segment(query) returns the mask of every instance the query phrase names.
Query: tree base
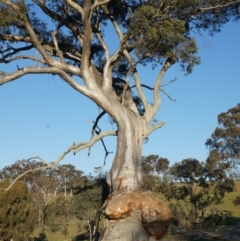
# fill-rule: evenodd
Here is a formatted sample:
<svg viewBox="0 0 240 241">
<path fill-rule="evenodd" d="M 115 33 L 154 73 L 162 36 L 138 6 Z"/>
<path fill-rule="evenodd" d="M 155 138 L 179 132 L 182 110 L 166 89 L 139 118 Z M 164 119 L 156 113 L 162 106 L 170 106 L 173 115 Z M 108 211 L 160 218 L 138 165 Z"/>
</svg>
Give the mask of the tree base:
<svg viewBox="0 0 240 241">
<path fill-rule="evenodd" d="M 108 218 L 101 236 L 101 241 L 143 241 L 153 241 L 161 238 L 167 234 L 167 230 L 170 223 L 171 216 L 170 211 L 167 205 L 160 199 L 154 196 L 151 192 L 136 191 L 134 192 L 126 193 L 122 193 L 113 197 L 109 202 L 105 211 Z"/>
</svg>

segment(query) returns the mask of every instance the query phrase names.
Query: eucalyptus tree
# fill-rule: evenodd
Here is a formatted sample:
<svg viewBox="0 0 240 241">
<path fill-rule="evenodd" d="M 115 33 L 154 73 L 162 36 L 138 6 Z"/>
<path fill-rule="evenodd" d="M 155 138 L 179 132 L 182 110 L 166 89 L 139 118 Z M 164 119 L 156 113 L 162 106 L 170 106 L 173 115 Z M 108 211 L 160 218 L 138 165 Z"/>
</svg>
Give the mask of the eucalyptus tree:
<svg viewBox="0 0 240 241">
<path fill-rule="evenodd" d="M 213 159 L 213 161 L 218 163 L 218 165 L 224 165 L 224 166 L 228 165 L 231 173 L 233 173 L 237 180 L 240 176 L 240 168 L 239 170 L 240 164 L 240 102 L 237 105 L 227 111 L 222 113 L 218 115 L 218 125 L 215 129 L 210 138 L 206 141 L 206 145 L 210 151 L 209 157 Z"/>
<path fill-rule="evenodd" d="M 193 158 L 185 159 L 178 163 L 176 163 L 169 168 L 169 173 L 173 178 L 172 184 L 164 183 L 162 185 L 161 190 L 168 199 L 174 199 L 183 201 L 187 211 L 192 214 L 192 220 L 194 224 L 198 223 L 202 226 L 207 213 L 208 208 L 212 205 L 220 204 L 226 193 L 233 192 L 234 190 L 234 180 L 227 175 L 228 166 L 221 166 L 211 160 L 210 156 L 205 163 L 202 163 L 197 160 Z"/>
<path fill-rule="evenodd" d="M 161 84 L 165 74 L 172 65 L 179 64 L 186 73 L 191 73 L 194 66 L 200 62 L 197 52 L 197 44 L 192 34 L 206 30 L 211 34 L 220 31 L 222 25 L 231 20 L 239 20 L 239 0 L 227 0 L 221 1 L 213 0 L 203 1 L 189 0 L 185 1 L 179 0 L 138 0 L 64 0 L 60 1 L 52 0 L 0 0 L 0 21 L 1 57 L 0 86 L 29 74 L 50 74 L 57 75 L 71 87 L 97 104 L 102 110 L 92 129 L 92 137 L 89 142 L 74 143 L 57 159 L 55 164 L 47 164 L 46 167 L 54 167 L 70 152 L 76 153 L 85 148 L 89 148 L 98 141 L 107 136 L 117 136 L 117 149 L 108 178 L 108 182 L 113 196 L 106 209 L 106 214 L 109 219 L 101 240 L 147 240 L 150 236 L 158 238 L 165 233 L 170 217 L 167 207 L 148 193 L 140 192 L 142 184 L 142 145 L 145 139 L 154 131 L 162 127 L 166 121 L 161 121 L 157 123 L 152 122 L 161 104 L 160 90 L 163 90 Z M 153 85 L 147 80 L 142 80 L 138 72 L 139 65 L 151 64 L 160 68 L 159 73 Z M 100 132 L 97 128 L 98 121 L 105 113 L 109 114 L 117 125 L 117 130 Z M 115 43 L 115 50 L 112 54 L 105 40 L 111 39 L 110 24 L 119 38 Z M 153 97 L 153 103 L 149 102 L 144 92 L 145 87 L 152 91 Z M 5 72 L 3 64 L 13 64 L 12 72 Z M 145 206 L 148 200 L 150 205 Z"/>
</svg>

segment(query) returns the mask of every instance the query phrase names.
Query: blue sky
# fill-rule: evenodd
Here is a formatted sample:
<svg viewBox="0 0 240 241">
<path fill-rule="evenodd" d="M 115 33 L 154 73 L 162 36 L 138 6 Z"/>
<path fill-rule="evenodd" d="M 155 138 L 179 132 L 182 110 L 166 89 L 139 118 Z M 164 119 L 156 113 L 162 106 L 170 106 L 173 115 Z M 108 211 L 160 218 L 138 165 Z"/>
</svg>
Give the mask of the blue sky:
<svg viewBox="0 0 240 241">
<path fill-rule="evenodd" d="M 178 102 L 174 102 L 162 95 L 162 105 L 156 117 L 159 121 L 165 119 L 166 123 L 162 128 L 150 135 L 148 143 L 143 146 L 143 155 L 156 154 L 169 159 L 172 164 L 190 157 L 203 161 L 207 158 L 208 152 L 204 144 L 217 125 L 217 115 L 226 111 L 240 102 L 240 25 L 236 23 L 229 23 L 223 28 L 221 33 L 213 37 L 207 36 L 203 38 L 198 37 L 199 51 L 201 58 L 201 64 L 195 68 L 192 74 L 186 77 L 178 66 L 174 66 L 167 74 L 164 79 L 164 84 L 175 78 L 179 79 L 165 88 L 166 92 Z M 47 161 L 54 162 L 73 142 L 88 141 L 91 134 L 91 121 L 95 119 L 98 113 L 98 107 L 85 97 L 81 95 L 55 76 L 39 75 L 29 75 L 0 87 L 0 169 L 17 161 L 38 155 Z M 69 154 L 60 164 L 74 164 L 77 169 L 83 170 L 86 174 L 93 173 L 94 167 L 102 166 L 105 153 L 100 142 L 92 148 L 90 158 L 87 154 L 87 150 L 82 151 L 75 155 Z M 116 142 L 114 137 L 107 137 L 105 141 L 109 151 L 114 151 L 108 157 L 104 168 L 108 170 L 111 166 L 116 148 Z M 152 85 L 157 73 L 150 68 L 140 68 L 141 79 L 146 83 Z M 99 124 L 103 130 L 113 129 L 113 126 L 109 125 L 108 118 L 104 117 Z M 15 67 L 0 65 L 0 69 L 7 71 L 10 67 L 14 69 Z"/>
</svg>

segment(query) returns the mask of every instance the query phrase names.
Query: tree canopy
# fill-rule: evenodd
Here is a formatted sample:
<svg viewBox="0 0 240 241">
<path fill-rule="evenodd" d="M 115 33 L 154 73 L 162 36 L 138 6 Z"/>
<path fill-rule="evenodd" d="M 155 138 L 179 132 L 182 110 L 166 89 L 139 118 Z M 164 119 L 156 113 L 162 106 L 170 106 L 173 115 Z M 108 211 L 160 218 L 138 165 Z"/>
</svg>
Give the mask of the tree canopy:
<svg viewBox="0 0 240 241">
<path fill-rule="evenodd" d="M 206 146 L 209 148 L 210 152 L 209 158 L 211 159 L 213 163 L 216 162 L 220 164 L 218 165 L 223 165 L 228 166 L 231 171 L 238 177 L 240 176 L 239 170 L 240 160 L 240 104 L 237 104 L 235 107 L 231 108 L 226 112 L 224 112 L 218 115 L 218 127 L 214 131 L 211 136 L 206 142 Z"/>
</svg>

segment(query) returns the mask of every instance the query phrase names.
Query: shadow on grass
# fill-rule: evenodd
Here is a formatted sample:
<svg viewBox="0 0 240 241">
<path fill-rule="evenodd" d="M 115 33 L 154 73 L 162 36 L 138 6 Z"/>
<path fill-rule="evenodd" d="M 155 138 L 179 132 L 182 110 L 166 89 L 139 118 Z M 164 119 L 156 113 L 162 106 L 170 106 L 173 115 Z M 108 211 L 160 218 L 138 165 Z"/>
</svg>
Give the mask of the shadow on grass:
<svg viewBox="0 0 240 241">
<path fill-rule="evenodd" d="M 224 214 L 225 215 L 224 220 L 222 224 L 222 225 L 231 226 L 236 226 L 238 225 L 240 221 L 240 217 L 237 217 L 233 216 L 233 213 L 229 211 L 225 210 L 222 210 L 222 211 Z"/>
</svg>

